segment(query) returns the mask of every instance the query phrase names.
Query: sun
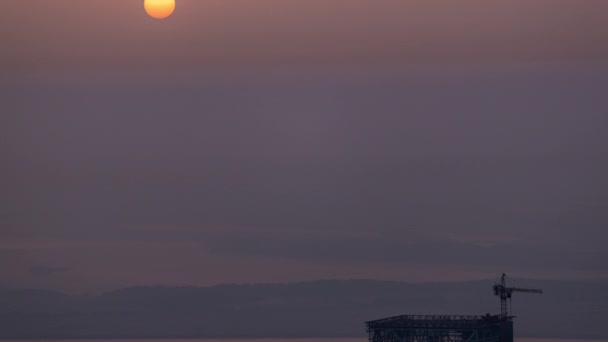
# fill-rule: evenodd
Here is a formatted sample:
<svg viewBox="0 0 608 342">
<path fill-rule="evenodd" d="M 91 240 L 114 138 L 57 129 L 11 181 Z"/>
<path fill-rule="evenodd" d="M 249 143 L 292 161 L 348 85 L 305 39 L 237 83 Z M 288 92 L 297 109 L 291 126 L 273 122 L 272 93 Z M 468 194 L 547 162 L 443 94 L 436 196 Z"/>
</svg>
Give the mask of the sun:
<svg viewBox="0 0 608 342">
<path fill-rule="evenodd" d="M 144 0 L 144 6 L 145 10 L 150 17 L 157 19 L 164 19 L 172 15 L 176 7 L 175 0 Z"/>
</svg>

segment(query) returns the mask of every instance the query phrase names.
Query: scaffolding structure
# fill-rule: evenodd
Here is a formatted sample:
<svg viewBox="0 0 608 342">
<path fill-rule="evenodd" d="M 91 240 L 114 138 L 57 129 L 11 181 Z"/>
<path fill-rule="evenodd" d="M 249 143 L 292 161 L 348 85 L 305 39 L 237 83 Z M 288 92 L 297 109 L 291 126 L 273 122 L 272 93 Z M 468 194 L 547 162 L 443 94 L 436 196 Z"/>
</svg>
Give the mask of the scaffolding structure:
<svg viewBox="0 0 608 342">
<path fill-rule="evenodd" d="M 478 316 L 446 315 L 403 315 L 366 322 L 369 342 L 513 342 L 513 321 L 511 316 L 492 315 Z"/>
<path fill-rule="evenodd" d="M 542 294 L 543 290 L 512 287 L 506 286 L 506 274 L 503 273 L 499 282 L 493 286 L 494 294 L 500 298 L 501 315 L 466 316 L 462 315 L 402 315 L 366 322 L 369 342 L 513 342 L 513 316 L 509 315 L 507 300 L 511 300 L 513 293 L 517 292 Z"/>
</svg>

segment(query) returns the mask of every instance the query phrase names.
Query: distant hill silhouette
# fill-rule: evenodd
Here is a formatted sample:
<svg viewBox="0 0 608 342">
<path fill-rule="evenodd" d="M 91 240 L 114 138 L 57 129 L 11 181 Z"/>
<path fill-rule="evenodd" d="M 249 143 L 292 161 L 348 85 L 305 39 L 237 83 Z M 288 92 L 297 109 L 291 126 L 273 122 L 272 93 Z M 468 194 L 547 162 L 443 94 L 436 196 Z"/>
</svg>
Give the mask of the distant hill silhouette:
<svg viewBox="0 0 608 342">
<path fill-rule="evenodd" d="M 420 284 L 369 280 L 325 280 L 290 284 L 222 285 L 207 287 L 134 287 L 88 297 L 71 296 L 51 291 L 33 290 L 0 290 L 0 338 L 168 338 L 191 337 L 351 337 L 365 335 L 364 321 L 400 314 L 481 314 L 498 311 L 498 301 L 491 292 L 492 281 Z M 607 338 L 604 326 L 608 319 L 608 281 L 543 281 L 514 279 L 513 285 L 544 288 L 545 295 L 515 294 L 513 301 L 513 313 L 516 317 L 516 335 L 530 337 L 584 337 Z"/>
</svg>

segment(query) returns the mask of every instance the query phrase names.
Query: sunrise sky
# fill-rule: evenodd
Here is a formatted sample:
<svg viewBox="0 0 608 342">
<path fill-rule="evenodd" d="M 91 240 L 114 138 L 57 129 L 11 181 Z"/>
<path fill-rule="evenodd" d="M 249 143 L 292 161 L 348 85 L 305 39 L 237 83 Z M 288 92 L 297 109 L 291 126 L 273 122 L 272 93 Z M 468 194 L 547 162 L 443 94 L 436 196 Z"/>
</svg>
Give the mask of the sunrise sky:
<svg viewBox="0 0 608 342">
<path fill-rule="evenodd" d="M 140 284 L 194 284 L 270 282 L 336 278 L 363 278 L 419 281 L 491 278 L 504 271 L 517 276 L 544 278 L 603 278 L 607 277 L 608 173 L 608 0 L 423 0 L 178 0 L 174 14 L 163 21 L 148 17 L 140 0 L 4 0 L 0 32 L 0 287 L 40 287 L 72 292 L 92 292 Z"/>
</svg>

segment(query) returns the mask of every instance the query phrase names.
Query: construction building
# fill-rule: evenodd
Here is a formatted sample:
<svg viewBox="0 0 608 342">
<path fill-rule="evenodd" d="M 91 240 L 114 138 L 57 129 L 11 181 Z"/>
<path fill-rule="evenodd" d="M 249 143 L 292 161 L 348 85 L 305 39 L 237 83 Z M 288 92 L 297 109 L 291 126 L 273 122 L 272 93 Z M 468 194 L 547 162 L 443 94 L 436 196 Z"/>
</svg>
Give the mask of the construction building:
<svg viewBox="0 0 608 342">
<path fill-rule="evenodd" d="M 494 294 L 500 298 L 501 308 L 501 313 L 497 315 L 466 316 L 460 315 L 405 315 L 392 317 L 366 322 L 369 342 L 513 342 L 513 316 L 509 314 L 507 302 L 511 300 L 512 293 L 516 292 L 533 293 L 542 293 L 542 290 L 506 287 L 506 275 L 502 274 L 500 283 L 493 285 Z"/>
</svg>

